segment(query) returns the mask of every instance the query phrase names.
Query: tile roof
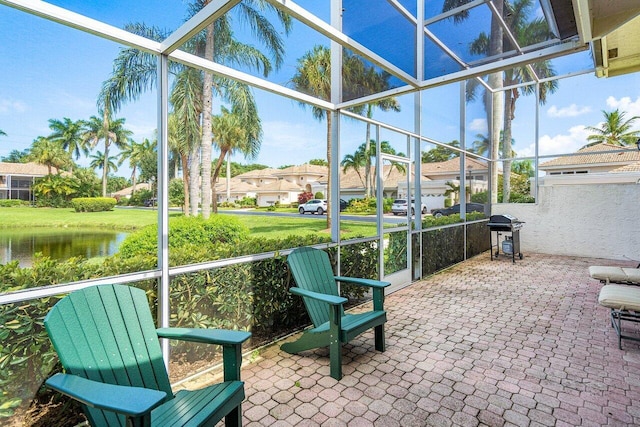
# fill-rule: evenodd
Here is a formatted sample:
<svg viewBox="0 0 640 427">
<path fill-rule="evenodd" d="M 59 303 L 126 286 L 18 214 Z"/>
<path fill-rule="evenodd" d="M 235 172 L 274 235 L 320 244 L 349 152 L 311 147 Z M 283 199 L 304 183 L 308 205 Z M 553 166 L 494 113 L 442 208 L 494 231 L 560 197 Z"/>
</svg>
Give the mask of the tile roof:
<svg viewBox="0 0 640 427">
<path fill-rule="evenodd" d="M 460 168 L 460 161 L 459 157 L 456 157 L 443 162 L 427 163 L 421 163 L 421 171 L 423 176 L 428 176 L 431 174 L 435 174 L 459 172 Z M 467 169 L 480 170 L 487 170 L 488 167 L 486 162 L 478 160 L 468 157 L 466 160 Z"/>
<path fill-rule="evenodd" d="M 48 175 L 48 167 L 40 164 L 31 162 L 27 163 L 16 163 L 0 162 L 0 174 L 13 175 L 41 176 Z M 56 169 L 52 167 L 52 171 L 56 172 Z"/>
<path fill-rule="evenodd" d="M 603 164 L 612 163 L 625 163 L 640 162 L 640 151 L 636 148 L 616 146 L 611 144 L 602 143 L 593 146 L 581 148 L 574 156 L 564 156 L 540 164 L 539 168 L 543 170 L 547 168 L 563 166 Z"/>
<path fill-rule="evenodd" d="M 322 176 L 328 176 L 328 166 L 322 166 L 306 164 L 297 166 L 292 166 L 287 168 L 276 170 L 277 171 L 276 175 L 289 175 L 296 174 L 294 175 L 303 174 L 310 174 Z"/>
<path fill-rule="evenodd" d="M 277 178 L 275 173 L 280 171 L 278 169 L 270 168 L 254 170 L 240 174 L 232 178 L 249 179 L 272 178 Z"/>
</svg>

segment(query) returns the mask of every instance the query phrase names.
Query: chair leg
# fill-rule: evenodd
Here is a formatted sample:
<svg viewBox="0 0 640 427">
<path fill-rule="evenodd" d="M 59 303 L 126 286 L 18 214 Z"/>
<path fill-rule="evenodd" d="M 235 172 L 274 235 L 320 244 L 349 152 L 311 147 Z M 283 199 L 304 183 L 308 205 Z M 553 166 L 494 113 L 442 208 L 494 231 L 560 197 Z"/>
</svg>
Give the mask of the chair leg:
<svg viewBox="0 0 640 427">
<path fill-rule="evenodd" d="M 225 420 L 225 427 L 242 427 L 242 423 L 241 406 L 239 405 L 226 415 Z"/>
<path fill-rule="evenodd" d="M 375 342 L 375 349 L 381 352 L 384 352 L 386 347 L 385 343 L 384 326 L 385 325 L 379 325 L 374 328 Z"/>
<path fill-rule="evenodd" d="M 342 377 L 342 354 L 341 343 L 339 339 L 331 342 L 329 350 L 330 350 L 330 376 L 339 381 Z"/>
</svg>

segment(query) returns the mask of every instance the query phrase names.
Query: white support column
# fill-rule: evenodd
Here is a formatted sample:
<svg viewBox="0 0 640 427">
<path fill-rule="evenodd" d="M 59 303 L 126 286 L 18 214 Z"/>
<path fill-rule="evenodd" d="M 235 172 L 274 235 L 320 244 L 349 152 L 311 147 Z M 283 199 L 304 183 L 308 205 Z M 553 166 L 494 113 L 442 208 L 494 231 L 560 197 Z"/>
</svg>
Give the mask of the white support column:
<svg viewBox="0 0 640 427">
<path fill-rule="evenodd" d="M 331 202 L 330 207 L 332 221 L 331 226 L 331 238 L 333 242 L 339 242 L 340 236 L 340 184 L 339 180 L 340 166 L 340 135 L 339 128 L 340 114 L 335 110 L 327 111 L 327 115 L 331 115 L 332 120 L 331 135 L 332 146 L 331 147 L 331 156 L 332 160 L 330 166 L 329 175 L 331 192 L 327 196 Z M 331 41 L 331 102 L 335 105 L 341 101 L 342 95 L 342 46 L 335 41 Z M 332 27 L 339 31 L 342 31 L 342 0 L 331 0 L 331 23 Z M 340 265 L 340 259 L 338 254 L 338 265 Z"/>
<path fill-rule="evenodd" d="M 158 190 L 157 198 L 158 202 L 158 267 L 161 271 L 161 276 L 158 285 L 158 327 L 169 327 L 170 311 L 170 292 L 169 259 L 168 241 L 169 235 L 168 212 L 169 202 L 168 198 L 169 172 L 168 121 L 168 57 L 161 54 L 158 58 L 158 118 L 157 123 L 158 131 L 157 152 L 158 162 L 158 178 L 157 182 Z M 164 361 L 168 371 L 169 367 L 170 349 L 168 340 L 162 338 L 161 343 Z"/>
</svg>

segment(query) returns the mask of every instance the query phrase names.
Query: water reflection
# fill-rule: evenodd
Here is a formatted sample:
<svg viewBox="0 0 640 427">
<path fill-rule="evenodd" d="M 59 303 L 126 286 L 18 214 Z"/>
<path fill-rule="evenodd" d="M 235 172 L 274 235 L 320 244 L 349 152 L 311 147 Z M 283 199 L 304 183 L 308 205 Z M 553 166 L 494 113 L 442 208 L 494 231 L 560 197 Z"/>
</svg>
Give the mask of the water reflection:
<svg viewBox="0 0 640 427">
<path fill-rule="evenodd" d="M 8 230 L 4 229 L 0 231 L 0 263 L 4 264 L 17 259 L 21 267 L 31 267 L 33 260 L 33 255 L 38 252 L 53 259 L 64 260 L 76 256 L 82 256 L 88 258 L 108 256 L 116 253 L 120 244 L 128 234 L 124 232 L 109 231 L 101 230 L 48 228 L 42 229 Z"/>
</svg>

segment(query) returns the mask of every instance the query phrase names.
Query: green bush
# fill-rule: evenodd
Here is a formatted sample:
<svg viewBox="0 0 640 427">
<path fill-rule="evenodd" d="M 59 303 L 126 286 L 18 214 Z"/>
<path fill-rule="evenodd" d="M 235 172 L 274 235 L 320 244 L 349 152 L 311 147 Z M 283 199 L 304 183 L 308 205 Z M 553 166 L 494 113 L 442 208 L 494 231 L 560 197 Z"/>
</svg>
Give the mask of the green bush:
<svg viewBox="0 0 640 427">
<path fill-rule="evenodd" d="M 245 196 L 245 197 L 237 202 L 241 207 L 253 207 L 257 206 L 257 198 L 253 198 Z"/>
<path fill-rule="evenodd" d="M 117 200 L 115 198 L 103 197 L 97 197 L 93 198 L 75 198 L 71 200 L 72 206 L 76 212 L 97 212 L 112 211 L 116 204 L 117 204 Z"/>
<path fill-rule="evenodd" d="M 181 217 L 170 220 L 169 229 L 170 229 L 169 246 L 171 251 L 183 247 L 188 247 L 199 252 L 203 250 L 212 252 L 214 244 L 225 243 L 234 243 L 248 236 L 249 230 L 236 218 L 232 216 L 214 215 L 207 220 L 197 217 Z M 145 227 L 138 231 L 129 235 L 121 244 L 119 250 L 119 255 L 126 258 L 143 255 L 148 256 L 157 256 L 157 223 Z"/>
<path fill-rule="evenodd" d="M 0 207 L 19 207 L 28 206 L 31 204 L 27 201 L 25 201 L 17 199 L 0 199 Z"/>
<path fill-rule="evenodd" d="M 185 198 L 183 180 L 179 178 L 175 178 L 170 180 L 169 185 L 169 204 L 172 206 L 183 206 Z"/>
<path fill-rule="evenodd" d="M 145 189 L 139 189 L 134 192 L 128 200 L 128 204 L 131 206 L 144 206 L 145 201 L 155 197 L 155 193 L 153 191 Z"/>
<path fill-rule="evenodd" d="M 320 191 L 319 191 L 315 193 L 314 198 L 319 199 L 324 199 L 324 193 Z"/>
</svg>

